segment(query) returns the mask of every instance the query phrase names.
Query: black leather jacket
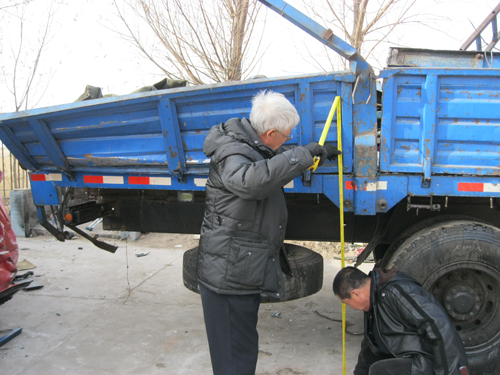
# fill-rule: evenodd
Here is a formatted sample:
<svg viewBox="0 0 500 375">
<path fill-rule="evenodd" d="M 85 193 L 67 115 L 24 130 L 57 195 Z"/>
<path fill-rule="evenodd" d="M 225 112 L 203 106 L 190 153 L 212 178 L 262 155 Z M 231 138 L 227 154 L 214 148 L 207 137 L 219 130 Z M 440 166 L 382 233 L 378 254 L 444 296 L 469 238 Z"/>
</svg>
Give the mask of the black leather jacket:
<svg viewBox="0 0 500 375">
<path fill-rule="evenodd" d="M 460 375 L 459 366 L 468 366 L 464 347 L 446 312 L 436 300 L 433 295 L 421 286 L 417 281 L 406 275 L 392 270 L 376 269 L 370 273 L 371 281 L 371 299 L 369 312 L 365 312 L 365 335 L 362 345 L 362 350 L 354 374 L 361 374 L 363 351 L 370 350 L 378 356 L 390 356 L 412 359 L 412 375 L 432 373 L 432 366 L 436 375 Z"/>
<path fill-rule="evenodd" d="M 302 174 L 304 170 L 313 164 L 313 158 L 308 150 L 301 146 L 285 151 L 281 149 L 277 152 L 262 143 L 248 120 L 234 118 L 221 125 L 214 126 L 209 132 L 202 147 L 206 155 L 211 158 L 209 176 L 206 186 L 206 206 L 204 219 L 202 224 L 197 269 L 198 282 L 215 293 L 226 294 L 250 294 L 264 292 L 279 299 L 284 296 L 284 279 L 279 260 L 279 252 L 284 240 L 288 214 L 283 190 L 283 186 Z"/>
</svg>

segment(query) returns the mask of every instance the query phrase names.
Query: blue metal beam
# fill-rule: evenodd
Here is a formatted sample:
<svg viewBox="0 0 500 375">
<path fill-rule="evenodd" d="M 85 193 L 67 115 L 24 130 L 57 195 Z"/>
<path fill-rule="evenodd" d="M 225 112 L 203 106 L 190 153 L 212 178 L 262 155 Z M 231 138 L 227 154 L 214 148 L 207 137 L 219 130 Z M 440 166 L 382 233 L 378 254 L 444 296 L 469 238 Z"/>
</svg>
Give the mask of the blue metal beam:
<svg viewBox="0 0 500 375">
<path fill-rule="evenodd" d="M 409 48 L 391 47 L 387 63 L 389 67 L 413 67 L 442 68 L 440 69 L 450 68 L 454 69 L 459 68 L 470 68 L 474 69 L 487 68 L 500 68 L 500 54 L 496 52 L 478 56 L 477 51 L 465 51 L 437 50 L 419 49 Z"/>
<path fill-rule="evenodd" d="M 8 126 L 3 126 L 5 127 L 0 127 L 0 138 L 5 146 L 6 146 L 17 159 L 22 166 L 26 169 L 34 171 L 38 169 L 39 165 L 35 161 L 29 154 L 29 153 L 20 141 L 16 137 Z"/>
<path fill-rule="evenodd" d="M 437 125 L 437 111 L 439 96 L 438 76 L 434 74 L 428 74 L 422 90 L 423 94 L 422 102 L 423 106 L 422 111 L 422 130 L 420 142 L 421 146 L 420 151 L 420 156 L 423 167 L 423 172 L 424 176 L 423 187 L 429 187 L 432 171 L 432 167 L 435 157 L 435 152 L 436 138 L 435 133 Z"/>
<path fill-rule="evenodd" d="M 70 172 L 72 168 L 70 166 L 68 162 L 61 149 L 48 128 L 46 123 L 42 120 L 37 120 L 31 119 L 27 121 L 29 122 L 30 126 L 38 138 L 39 142 L 54 165 L 60 169 L 66 172 Z"/>
<path fill-rule="evenodd" d="M 277 13 L 331 49 L 350 61 L 350 68 L 353 73 L 358 74 L 366 70 L 372 71 L 371 67 L 362 57 L 356 49 L 340 38 L 334 35 L 332 29 L 327 29 L 308 17 L 298 10 L 284 1 L 280 0 L 258 0 L 263 4 Z"/>
<path fill-rule="evenodd" d="M 17 329 L 8 330 L 10 331 L 1 337 L 0 338 L 0 346 L 2 346 L 17 336 L 22 332 L 22 328 L 15 328 Z M 13 286 L 12 286 L 12 287 L 16 288 Z"/>
<path fill-rule="evenodd" d="M 184 180 L 186 173 L 186 162 L 183 148 L 183 144 L 180 132 L 180 127 L 174 102 L 169 99 L 161 100 L 158 104 L 158 111 L 160 115 L 160 123 L 164 139 L 166 155 L 168 162 L 168 167 L 171 174 L 180 180 Z"/>
</svg>

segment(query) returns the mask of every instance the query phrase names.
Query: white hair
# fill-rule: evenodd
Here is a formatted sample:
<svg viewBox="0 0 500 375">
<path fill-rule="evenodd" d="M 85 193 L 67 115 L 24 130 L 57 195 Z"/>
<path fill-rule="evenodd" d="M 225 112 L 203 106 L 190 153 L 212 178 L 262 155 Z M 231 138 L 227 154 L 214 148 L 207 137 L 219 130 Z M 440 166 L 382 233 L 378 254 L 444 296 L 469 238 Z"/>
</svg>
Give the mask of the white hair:
<svg viewBox="0 0 500 375">
<path fill-rule="evenodd" d="M 252 102 L 252 107 L 250 115 L 250 121 L 252 126 L 259 136 L 269 130 L 274 129 L 283 133 L 289 129 L 295 127 L 299 123 L 300 118 L 294 106 L 286 98 L 283 94 L 264 90 L 253 97 Z"/>
</svg>

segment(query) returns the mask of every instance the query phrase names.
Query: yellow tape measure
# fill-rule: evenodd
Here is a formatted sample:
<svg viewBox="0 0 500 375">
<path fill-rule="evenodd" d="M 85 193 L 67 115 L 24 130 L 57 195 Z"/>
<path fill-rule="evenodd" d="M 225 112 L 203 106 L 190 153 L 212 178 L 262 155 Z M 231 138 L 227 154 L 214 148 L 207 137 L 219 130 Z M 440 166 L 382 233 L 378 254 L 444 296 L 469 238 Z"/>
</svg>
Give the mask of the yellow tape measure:
<svg viewBox="0 0 500 375">
<path fill-rule="evenodd" d="M 338 156 L 339 193 L 340 230 L 341 254 L 341 267 L 345 268 L 345 254 L 344 231 L 344 193 L 343 170 L 342 139 L 341 124 L 342 124 L 341 111 L 341 97 L 336 96 L 331 108 L 321 136 L 318 144 L 322 146 L 324 145 L 330 126 L 336 111 L 337 113 L 337 149 L 341 152 Z M 342 327 L 343 349 L 343 375 L 346 375 L 346 349 L 345 345 L 346 337 L 346 311 L 345 304 L 342 304 Z M 318 166 L 320 159 L 319 157 L 315 157 L 313 166 L 308 168 L 314 172 Z"/>
<path fill-rule="evenodd" d="M 340 113 L 341 101 L 340 97 L 337 96 L 334 101 L 331 108 L 326 122 L 321 135 L 320 139 L 318 143 L 319 145 L 323 146 L 326 140 L 327 135 L 336 110 L 336 108 L 338 113 L 337 120 L 337 124 L 339 124 Z M 319 162 L 320 162 L 320 158 L 316 156 L 314 159 L 314 164 L 308 168 L 314 172 L 318 166 Z M 340 152 L 340 148 L 339 149 Z"/>
<path fill-rule="evenodd" d="M 341 260 L 341 267 L 345 268 L 345 254 L 344 231 L 344 193 L 343 170 L 343 156 L 341 152 L 338 156 L 339 193 L 339 201 L 340 223 Z M 340 97 L 336 97 L 334 104 L 338 102 L 336 107 L 337 111 L 337 147 L 339 151 L 342 151 L 342 137 L 341 126 L 342 122 L 341 117 L 341 102 Z M 345 345 L 346 337 L 346 310 L 344 302 L 342 305 L 342 325 L 343 347 L 343 375 L 346 375 L 346 349 Z"/>
</svg>

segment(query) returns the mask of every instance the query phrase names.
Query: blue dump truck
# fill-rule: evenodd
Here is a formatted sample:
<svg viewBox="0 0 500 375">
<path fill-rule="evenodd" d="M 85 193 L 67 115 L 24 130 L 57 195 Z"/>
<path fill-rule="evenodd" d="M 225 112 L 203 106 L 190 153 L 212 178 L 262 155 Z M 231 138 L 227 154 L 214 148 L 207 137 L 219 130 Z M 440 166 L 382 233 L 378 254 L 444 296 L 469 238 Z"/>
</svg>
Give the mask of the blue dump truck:
<svg viewBox="0 0 500 375">
<path fill-rule="evenodd" d="M 211 127 L 234 117 L 249 117 L 252 96 L 264 89 L 283 93 L 296 108 L 301 118 L 288 145 L 302 145 L 319 139 L 335 97 L 341 96 L 343 167 L 344 182 L 339 189 L 338 163 L 328 161 L 314 172 L 308 171 L 284 187 L 289 213 L 287 240 L 340 241 L 340 205 L 344 207 L 345 241 L 369 243 L 356 261 L 359 265 L 372 253 L 377 266 L 398 269 L 421 281 L 444 306 L 464 342 L 474 374 L 500 374 L 500 55 L 473 51 L 439 51 L 396 48 L 391 50 L 387 66 L 377 77 L 372 68 L 355 49 L 281 0 L 261 1 L 350 61 L 349 70 L 317 74 L 254 80 L 188 87 L 93 100 L 53 107 L 0 115 L 0 139 L 30 173 L 32 194 L 41 224 L 62 242 L 66 237 L 65 227 L 73 229 L 105 250 L 114 251 L 115 247 L 81 231 L 76 226 L 102 217 L 105 230 L 150 232 L 199 233 L 204 210 L 204 187 L 208 177 L 209 161 L 202 151 L 205 136 Z M 298 246 L 288 246 L 291 265 L 296 269 L 295 278 L 287 277 L 287 299 L 299 298 L 318 291 L 322 284 L 322 257 Z M 184 282 L 189 289 L 196 289 L 196 249 L 185 253 Z M 334 118 L 326 142 L 337 144 L 337 126 Z M 48 219 L 52 213 L 56 224 Z M 338 201 L 343 189 L 343 202 Z"/>
</svg>

